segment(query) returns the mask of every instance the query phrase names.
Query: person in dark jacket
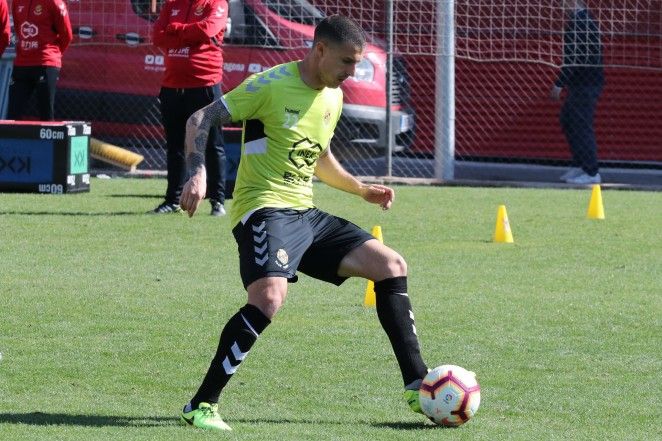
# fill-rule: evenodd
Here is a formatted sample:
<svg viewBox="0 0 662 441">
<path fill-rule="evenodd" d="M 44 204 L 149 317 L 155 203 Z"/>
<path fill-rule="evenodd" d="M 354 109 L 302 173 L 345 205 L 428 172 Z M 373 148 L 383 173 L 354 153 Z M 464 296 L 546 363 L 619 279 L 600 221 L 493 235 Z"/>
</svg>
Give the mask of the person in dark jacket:
<svg viewBox="0 0 662 441">
<path fill-rule="evenodd" d="M 221 88 L 223 61 L 221 46 L 226 28 L 228 15 L 228 5 L 226 0 L 169 0 L 164 3 L 153 29 L 153 43 L 166 52 L 165 72 L 159 97 L 167 147 L 167 188 L 164 202 L 150 212 L 157 214 L 180 212 L 179 201 L 183 186 L 187 179 L 185 168 L 184 141 L 187 120 L 196 111 L 221 97 Z M 225 153 L 221 132 L 218 127 L 211 127 L 206 152 L 206 163 L 208 171 L 208 197 L 211 203 L 211 214 L 215 216 L 225 216 L 224 202 L 225 198 Z"/>
<path fill-rule="evenodd" d="M 566 88 L 567 94 L 560 112 L 560 122 L 572 155 L 572 164 L 570 170 L 561 176 L 561 180 L 573 184 L 594 184 L 602 182 L 598 169 L 597 146 L 593 124 L 595 111 L 604 83 L 601 37 L 598 25 L 587 8 L 583 0 L 563 0 L 567 16 L 563 37 L 563 65 L 551 92 L 552 99 L 560 100 L 562 90 Z"/>
<path fill-rule="evenodd" d="M 63 0 L 13 0 L 12 11 L 16 39 L 16 56 L 9 89 L 8 113 L 7 118 L 16 120 L 22 118 L 28 100 L 36 90 L 39 118 L 44 121 L 54 120 L 54 109 L 56 86 L 62 64 L 62 57 L 73 38 L 72 30 L 66 5 Z"/>
</svg>

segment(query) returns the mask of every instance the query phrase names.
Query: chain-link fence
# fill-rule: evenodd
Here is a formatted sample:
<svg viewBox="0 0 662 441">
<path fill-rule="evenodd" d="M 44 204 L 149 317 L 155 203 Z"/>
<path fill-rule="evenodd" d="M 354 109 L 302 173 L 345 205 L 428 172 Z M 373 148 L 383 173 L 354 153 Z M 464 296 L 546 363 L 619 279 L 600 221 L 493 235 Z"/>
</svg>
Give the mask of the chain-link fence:
<svg viewBox="0 0 662 441">
<path fill-rule="evenodd" d="M 434 178 L 440 123 L 440 61 L 451 56 L 440 49 L 446 23 L 440 22 L 442 8 L 454 4 L 455 59 L 454 102 L 455 141 L 451 155 L 455 161 L 575 165 L 559 113 L 569 85 L 565 84 L 561 102 L 549 98 L 563 63 L 569 61 L 568 46 L 590 37 L 580 29 L 564 45 L 572 1 L 552 0 L 378 0 L 357 2 L 353 0 L 230 0 L 230 25 L 224 43 L 224 89 L 230 89 L 250 74 L 304 55 L 310 45 L 314 25 L 325 14 L 340 13 L 356 19 L 369 34 L 371 43 L 354 79 L 345 82 L 345 111 L 332 146 L 352 173 Z M 93 121 L 93 136 L 143 154 L 146 158 L 139 168 L 165 169 L 164 139 L 156 97 L 163 72 L 164 53 L 150 44 L 150 30 L 162 0 L 91 0 L 68 2 L 75 40 L 64 56 L 56 110 L 57 118 Z M 661 0 L 588 0 L 587 6 L 598 29 L 605 83 L 595 111 L 594 129 L 599 163 L 662 165 L 662 87 Z M 392 72 L 387 75 L 389 41 L 392 45 Z M 575 55 L 575 63 L 583 65 L 594 60 Z M 229 131 L 229 148 L 236 148 L 233 132 Z M 389 155 L 388 130 L 394 133 Z M 578 115 L 569 111 L 570 127 Z M 388 95 L 393 103 L 388 113 Z"/>
</svg>

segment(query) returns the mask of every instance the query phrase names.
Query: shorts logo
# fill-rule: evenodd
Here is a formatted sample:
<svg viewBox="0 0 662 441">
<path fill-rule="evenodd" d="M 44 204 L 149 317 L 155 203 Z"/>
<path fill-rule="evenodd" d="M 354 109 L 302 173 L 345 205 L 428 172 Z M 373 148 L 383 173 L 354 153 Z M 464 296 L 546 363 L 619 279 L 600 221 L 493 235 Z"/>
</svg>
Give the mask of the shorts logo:
<svg viewBox="0 0 662 441">
<path fill-rule="evenodd" d="M 282 268 L 287 268 L 289 259 L 287 252 L 283 249 L 282 248 L 278 250 L 276 254 L 277 261 L 276 263 Z"/>
<path fill-rule="evenodd" d="M 267 233 L 265 229 L 266 224 L 264 220 L 261 224 L 257 225 L 252 225 L 254 245 L 255 257 L 254 259 L 257 265 L 262 266 L 266 263 L 269 257 L 267 251 L 268 245 L 266 241 Z"/>
</svg>

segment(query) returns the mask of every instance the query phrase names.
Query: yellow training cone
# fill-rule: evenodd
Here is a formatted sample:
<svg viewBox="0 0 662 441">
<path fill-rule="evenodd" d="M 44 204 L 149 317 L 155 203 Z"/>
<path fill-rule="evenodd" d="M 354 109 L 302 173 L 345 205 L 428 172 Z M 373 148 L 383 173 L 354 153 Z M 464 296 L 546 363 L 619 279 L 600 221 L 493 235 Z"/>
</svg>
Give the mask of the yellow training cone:
<svg viewBox="0 0 662 441">
<path fill-rule="evenodd" d="M 376 306 L 376 297 L 374 289 L 374 283 L 372 280 L 368 280 L 366 290 L 365 289 L 364 305 L 365 307 Z M 380 226 L 374 226 L 372 229 L 371 234 L 378 240 L 383 244 L 382 230 Z"/>
<path fill-rule="evenodd" d="M 513 243 L 514 241 L 508 218 L 505 205 L 500 205 L 498 208 L 497 218 L 493 240 L 494 242 L 507 243 Z"/>
<path fill-rule="evenodd" d="M 592 192 L 587 212 L 587 217 L 590 219 L 605 219 L 604 209 L 601 194 L 601 188 L 599 184 L 592 185 Z"/>
</svg>

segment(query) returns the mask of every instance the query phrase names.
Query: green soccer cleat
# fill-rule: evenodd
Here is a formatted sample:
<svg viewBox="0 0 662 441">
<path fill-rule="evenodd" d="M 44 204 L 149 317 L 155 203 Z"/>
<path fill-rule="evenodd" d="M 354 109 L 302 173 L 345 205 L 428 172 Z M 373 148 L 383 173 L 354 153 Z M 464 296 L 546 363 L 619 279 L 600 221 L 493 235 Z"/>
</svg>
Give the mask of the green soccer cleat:
<svg viewBox="0 0 662 441">
<path fill-rule="evenodd" d="M 218 405 L 203 402 L 199 404 L 198 408 L 187 412 L 184 409 L 181 414 L 180 421 L 182 424 L 208 430 L 227 431 L 232 431 L 231 427 L 223 421 L 218 412 Z"/>
<path fill-rule="evenodd" d="M 404 390 L 404 397 L 410 407 L 414 412 L 418 413 L 423 414 L 419 399 L 419 390 Z"/>
</svg>

